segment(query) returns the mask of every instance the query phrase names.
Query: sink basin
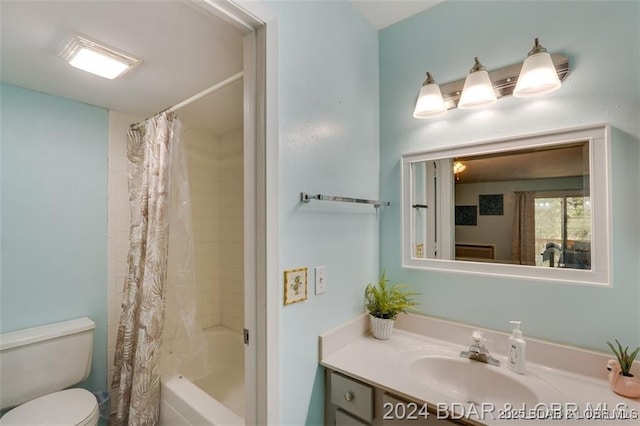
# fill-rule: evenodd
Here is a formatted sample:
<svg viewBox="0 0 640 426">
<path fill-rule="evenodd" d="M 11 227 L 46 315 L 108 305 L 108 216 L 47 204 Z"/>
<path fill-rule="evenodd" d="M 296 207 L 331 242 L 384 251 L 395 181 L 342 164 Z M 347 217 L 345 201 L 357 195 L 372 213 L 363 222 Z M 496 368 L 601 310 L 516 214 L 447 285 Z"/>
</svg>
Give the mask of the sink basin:
<svg viewBox="0 0 640 426">
<path fill-rule="evenodd" d="M 560 395 L 556 389 L 536 376 L 530 375 L 518 375 L 510 371 L 503 365 L 498 367 L 465 358 L 449 356 L 428 356 L 415 360 L 410 366 L 410 375 L 422 384 L 438 391 L 452 400 L 465 404 L 481 404 L 490 403 L 497 407 L 521 407 L 525 405 L 530 408 L 539 403 L 560 402 Z"/>
</svg>

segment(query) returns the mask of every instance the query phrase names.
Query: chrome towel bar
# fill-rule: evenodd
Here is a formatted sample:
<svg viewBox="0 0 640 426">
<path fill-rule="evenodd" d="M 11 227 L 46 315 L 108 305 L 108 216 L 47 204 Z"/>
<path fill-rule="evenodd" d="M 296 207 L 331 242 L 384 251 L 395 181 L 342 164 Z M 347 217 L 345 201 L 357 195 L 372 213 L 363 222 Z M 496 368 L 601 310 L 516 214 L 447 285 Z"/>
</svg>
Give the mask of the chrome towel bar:
<svg viewBox="0 0 640 426">
<path fill-rule="evenodd" d="M 328 201 L 345 202 L 364 204 L 368 204 L 372 205 L 376 208 L 383 206 L 389 206 L 390 202 L 386 201 L 372 200 L 356 198 L 337 196 L 326 195 L 320 194 L 314 195 L 302 192 L 300 194 L 300 201 L 308 203 L 312 200 Z"/>
</svg>

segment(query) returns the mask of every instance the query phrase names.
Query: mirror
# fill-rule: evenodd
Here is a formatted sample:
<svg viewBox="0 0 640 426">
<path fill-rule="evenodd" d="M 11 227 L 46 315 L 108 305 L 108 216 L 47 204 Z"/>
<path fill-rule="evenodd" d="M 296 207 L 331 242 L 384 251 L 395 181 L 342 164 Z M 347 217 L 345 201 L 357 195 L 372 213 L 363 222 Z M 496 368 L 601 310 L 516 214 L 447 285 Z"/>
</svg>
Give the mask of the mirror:
<svg viewBox="0 0 640 426">
<path fill-rule="evenodd" d="M 587 128 L 478 143 L 457 147 L 403 155 L 403 266 L 461 272 L 517 276 L 556 281 L 609 285 L 608 169 L 609 147 L 608 126 L 596 126 Z"/>
</svg>

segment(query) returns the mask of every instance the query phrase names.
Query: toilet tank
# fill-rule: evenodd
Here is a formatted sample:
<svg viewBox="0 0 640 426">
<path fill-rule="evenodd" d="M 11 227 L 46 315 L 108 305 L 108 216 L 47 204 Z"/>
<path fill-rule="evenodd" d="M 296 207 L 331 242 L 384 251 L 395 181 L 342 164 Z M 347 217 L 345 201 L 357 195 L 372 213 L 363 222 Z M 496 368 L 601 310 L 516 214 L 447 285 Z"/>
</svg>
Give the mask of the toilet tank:
<svg viewBox="0 0 640 426">
<path fill-rule="evenodd" d="M 67 388 L 85 380 L 89 375 L 91 367 L 95 324 L 91 319 L 85 317 L 77 319 L 54 323 L 0 334 L 0 409 L 12 407 L 46 394 Z"/>
</svg>

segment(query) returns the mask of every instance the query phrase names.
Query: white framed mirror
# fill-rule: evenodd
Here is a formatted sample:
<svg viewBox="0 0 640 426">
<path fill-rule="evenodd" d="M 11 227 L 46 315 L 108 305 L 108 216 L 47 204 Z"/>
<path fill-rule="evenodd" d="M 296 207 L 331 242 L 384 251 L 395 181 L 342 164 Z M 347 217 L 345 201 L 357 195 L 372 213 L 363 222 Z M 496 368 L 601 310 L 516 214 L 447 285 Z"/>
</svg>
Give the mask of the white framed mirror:
<svg viewBox="0 0 640 426">
<path fill-rule="evenodd" d="M 402 155 L 402 195 L 403 267 L 473 274 L 503 276 L 566 283 L 609 286 L 611 256 L 610 233 L 610 127 L 601 123 L 592 126 L 512 137 Z"/>
</svg>

